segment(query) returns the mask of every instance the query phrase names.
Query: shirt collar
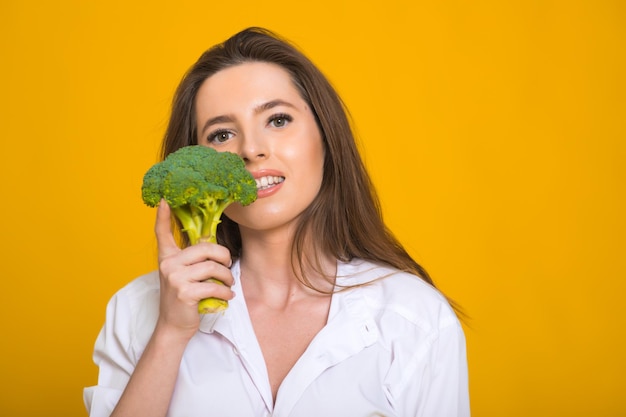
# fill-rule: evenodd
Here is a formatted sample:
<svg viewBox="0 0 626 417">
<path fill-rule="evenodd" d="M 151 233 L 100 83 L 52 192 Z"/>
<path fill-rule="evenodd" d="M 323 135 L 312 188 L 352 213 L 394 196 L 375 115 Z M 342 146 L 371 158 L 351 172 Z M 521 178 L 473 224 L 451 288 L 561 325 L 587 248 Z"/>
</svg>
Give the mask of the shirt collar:
<svg viewBox="0 0 626 417">
<path fill-rule="evenodd" d="M 350 286 L 362 284 L 372 279 L 372 271 L 378 269 L 376 265 L 358 259 L 348 262 L 337 261 L 337 291 L 332 297 L 327 326 L 337 320 L 348 321 L 350 327 L 360 329 L 359 333 L 364 346 L 369 346 L 379 338 L 378 328 L 364 298 L 364 293 L 357 288 L 340 290 L 340 286 Z M 218 332 L 233 342 L 233 321 L 241 320 L 242 316 L 249 320 L 249 316 L 243 295 L 240 276 L 240 263 L 237 259 L 231 269 L 235 281 L 231 289 L 239 295 L 229 301 L 229 307 L 224 311 L 216 313 L 203 315 L 199 328 L 202 333 L 209 333 Z"/>
</svg>

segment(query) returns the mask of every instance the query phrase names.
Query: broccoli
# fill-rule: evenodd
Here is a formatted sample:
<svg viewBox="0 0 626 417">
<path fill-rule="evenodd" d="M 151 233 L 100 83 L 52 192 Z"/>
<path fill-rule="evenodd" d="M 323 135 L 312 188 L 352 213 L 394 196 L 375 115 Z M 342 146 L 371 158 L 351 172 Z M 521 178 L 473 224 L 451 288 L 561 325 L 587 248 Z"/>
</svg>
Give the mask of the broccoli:
<svg viewBox="0 0 626 417">
<path fill-rule="evenodd" d="M 238 155 L 228 152 L 218 152 L 214 149 L 198 145 L 192 145 L 181 148 L 167 156 L 164 160 L 152 166 L 144 175 L 142 187 L 142 197 L 145 204 L 155 208 L 163 198 L 169 204 L 175 216 L 180 222 L 183 230 L 187 235 L 191 244 L 205 241 L 216 243 L 216 232 L 223 210 L 232 203 L 237 202 L 245 206 L 255 201 L 257 197 L 256 181 L 245 168 L 245 163 Z M 211 298 L 200 301 L 198 309 L 201 314 L 212 313 L 227 308 L 227 301 Z"/>
</svg>

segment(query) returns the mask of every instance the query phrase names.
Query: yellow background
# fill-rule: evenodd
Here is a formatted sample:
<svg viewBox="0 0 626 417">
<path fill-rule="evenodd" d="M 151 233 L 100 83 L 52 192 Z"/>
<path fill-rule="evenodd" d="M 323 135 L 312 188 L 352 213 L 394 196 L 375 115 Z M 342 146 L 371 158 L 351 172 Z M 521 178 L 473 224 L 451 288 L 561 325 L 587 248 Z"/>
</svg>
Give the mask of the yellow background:
<svg viewBox="0 0 626 417">
<path fill-rule="evenodd" d="M 321 67 L 342 94 L 354 117 L 365 157 L 383 201 L 386 220 L 419 261 L 428 268 L 441 288 L 464 307 L 471 317 L 466 327 L 473 416 L 626 416 L 625 311 L 626 233 L 624 188 L 626 147 L 625 49 L 626 3 L 620 0 L 488 0 L 396 1 L 320 0 L 313 2 L 203 1 L 3 1 L 0 5 L 0 157 L 1 239 L 0 262 L 0 416 L 83 416 L 82 387 L 96 383 L 97 370 L 90 357 L 109 296 L 132 278 L 154 268 L 153 210 L 142 205 L 139 190 L 143 173 L 155 160 L 172 93 L 183 73 L 204 49 L 247 25 L 267 26 L 293 40 Z"/>
</svg>

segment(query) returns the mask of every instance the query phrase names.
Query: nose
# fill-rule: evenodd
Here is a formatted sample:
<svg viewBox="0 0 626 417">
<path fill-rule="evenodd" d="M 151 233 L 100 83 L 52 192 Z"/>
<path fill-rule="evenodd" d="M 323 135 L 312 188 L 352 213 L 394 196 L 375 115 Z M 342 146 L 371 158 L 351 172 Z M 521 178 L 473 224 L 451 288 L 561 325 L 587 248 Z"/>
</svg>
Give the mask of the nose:
<svg viewBox="0 0 626 417">
<path fill-rule="evenodd" d="M 267 144 L 261 134 L 254 132 L 246 132 L 243 137 L 240 143 L 239 156 L 247 163 L 253 162 L 259 160 L 265 159 L 269 156 Z"/>
</svg>

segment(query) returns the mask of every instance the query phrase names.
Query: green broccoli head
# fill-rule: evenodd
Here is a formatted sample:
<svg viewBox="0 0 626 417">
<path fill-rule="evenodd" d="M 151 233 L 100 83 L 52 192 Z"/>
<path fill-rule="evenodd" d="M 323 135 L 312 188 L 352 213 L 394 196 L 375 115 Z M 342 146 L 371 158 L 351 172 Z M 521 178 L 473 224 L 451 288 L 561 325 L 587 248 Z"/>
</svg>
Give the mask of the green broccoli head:
<svg viewBox="0 0 626 417">
<path fill-rule="evenodd" d="M 256 181 L 246 169 L 244 161 L 236 154 L 228 152 L 218 152 L 214 149 L 198 145 L 193 145 L 181 148 L 150 168 L 144 176 L 142 188 L 143 201 L 149 206 L 154 207 L 158 205 L 161 199 L 165 199 L 180 222 L 191 243 L 194 244 L 201 240 L 215 241 L 215 234 L 222 214 L 225 208 L 232 203 L 237 202 L 245 206 L 255 201 L 257 197 Z"/>
<path fill-rule="evenodd" d="M 216 232 L 222 214 L 226 207 L 232 203 L 237 202 L 245 206 L 255 201 L 257 197 L 256 181 L 245 168 L 245 163 L 238 155 L 227 152 L 218 152 L 211 148 L 196 145 L 181 148 L 150 168 L 144 176 L 142 187 L 142 198 L 146 205 L 156 207 L 162 199 L 166 200 L 192 244 L 202 241 L 216 242 Z M 203 314 L 224 310 L 228 305 L 227 301 L 209 297 L 198 304 L 198 311 Z"/>
</svg>

